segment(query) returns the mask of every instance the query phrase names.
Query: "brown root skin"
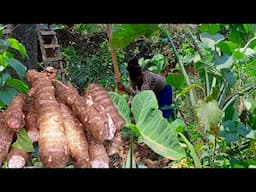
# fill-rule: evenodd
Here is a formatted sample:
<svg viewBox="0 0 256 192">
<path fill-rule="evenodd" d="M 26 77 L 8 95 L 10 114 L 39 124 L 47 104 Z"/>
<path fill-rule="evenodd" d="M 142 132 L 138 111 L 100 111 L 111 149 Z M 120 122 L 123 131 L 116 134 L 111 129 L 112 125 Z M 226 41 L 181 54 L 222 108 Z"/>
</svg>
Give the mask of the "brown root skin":
<svg viewBox="0 0 256 192">
<path fill-rule="evenodd" d="M 25 105 L 26 111 L 26 119 L 25 117 L 26 123 L 26 128 L 28 135 L 33 143 L 38 141 L 39 131 L 37 123 L 38 117 L 37 112 L 36 110 L 34 101 Z"/>
<path fill-rule="evenodd" d="M 71 155 L 74 161 L 74 167 L 79 168 L 88 168 L 90 167 L 89 156 L 88 148 L 88 144 L 83 126 L 77 118 L 73 116 L 72 112 L 66 104 L 60 103 L 60 108 L 63 118 L 64 119 L 65 119 L 64 123 L 65 131 L 65 135 L 67 139 Z"/>
<path fill-rule="evenodd" d="M 64 126 L 63 121 L 58 102 L 56 101 L 54 88 L 52 85 L 52 80 L 47 77 L 45 73 L 34 70 L 29 70 L 26 74 L 26 78 L 32 85 L 32 95 L 35 100 L 35 106 L 37 111 L 38 117 L 39 136 L 38 140 L 39 146 L 39 157 L 44 167 L 53 168 L 58 168 L 65 167 L 68 161 L 69 156 L 69 152 L 67 142 L 64 133 Z"/>
<path fill-rule="evenodd" d="M 98 104 L 97 107 L 104 111 L 102 112 L 109 114 L 113 120 L 117 130 L 119 130 L 125 125 L 125 121 L 118 112 L 116 108 L 113 103 L 111 98 L 104 88 L 99 85 L 95 84 L 89 84 L 87 91 L 87 94 L 91 95 L 91 98 L 92 96 L 94 102 Z"/>
<path fill-rule="evenodd" d="M 10 129 L 13 129 L 17 131 L 25 126 L 25 116 L 23 112 L 23 111 L 25 104 L 25 98 L 26 98 L 24 94 L 20 93 L 14 97 L 6 110 L 5 121 L 7 125 Z"/>
<path fill-rule="evenodd" d="M 5 115 L 4 113 L 0 113 L 0 167 L 6 158 L 10 147 L 13 140 L 13 138 L 15 134 L 14 130 L 8 128 L 6 124 L 4 123 L 5 119 Z"/>
<path fill-rule="evenodd" d="M 86 95 L 84 98 L 80 96 L 77 90 L 70 84 L 65 84 L 65 87 L 58 83 L 56 90 L 56 96 L 58 96 L 62 102 L 66 104 L 71 108 L 73 112 L 78 118 L 92 136 L 98 141 L 102 143 L 106 140 L 111 140 L 113 137 L 116 130 L 116 128 L 114 125 L 113 121 L 110 116 L 110 115 L 104 113 L 101 109 L 98 109 L 94 106 L 96 105 L 90 96 L 86 97 Z"/>
<path fill-rule="evenodd" d="M 87 136 L 87 138 L 89 145 L 89 150 L 90 162 L 91 168 L 109 168 L 109 158 L 108 156 L 105 148 L 104 145 L 96 141 L 93 137 L 89 136 Z"/>
<path fill-rule="evenodd" d="M 122 137 L 120 132 L 116 132 L 115 136 L 114 137 L 108 144 L 106 147 L 107 149 L 107 154 L 110 156 L 116 154 L 118 154 L 120 150 L 120 149 L 122 146 Z"/>
<path fill-rule="evenodd" d="M 8 163 L 8 167 L 11 168 L 21 168 L 25 167 L 26 163 L 27 163 L 29 158 L 29 154 L 26 152 L 22 150 L 16 148 L 12 148 L 8 154 L 7 159 Z"/>
</svg>

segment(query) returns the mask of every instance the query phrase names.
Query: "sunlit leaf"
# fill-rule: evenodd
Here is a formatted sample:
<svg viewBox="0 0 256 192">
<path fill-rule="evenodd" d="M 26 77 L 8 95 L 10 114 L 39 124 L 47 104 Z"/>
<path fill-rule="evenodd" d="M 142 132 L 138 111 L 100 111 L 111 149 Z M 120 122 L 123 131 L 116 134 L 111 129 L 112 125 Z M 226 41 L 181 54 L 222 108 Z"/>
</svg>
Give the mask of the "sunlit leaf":
<svg viewBox="0 0 256 192">
<path fill-rule="evenodd" d="M 23 150 L 24 151 L 29 152 L 33 152 L 34 150 L 32 142 L 27 133 L 25 129 L 23 127 L 22 130 L 21 128 L 17 134 L 17 139 L 12 145 L 12 147 Z"/>
<path fill-rule="evenodd" d="M 184 76 L 182 74 L 178 74 L 174 73 L 172 74 L 168 74 L 166 78 L 166 84 L 169 85 L 170 85 L 176 88 L 177 89 L 182 89 L 186 84 Z"/>
<path fill-rule="evenodd" d="M 10 79 L 7 79 L 6 84 L 11 87 L 14 88 L 20 92 L 26 94 L 28 92 L 29 88 L 29 86 L 24 82 L 20 80 L 12 78 L 8 78 Z"/>
<path fill-rule="evenodd" d="M 167 120 L 162 117 L 162 112 L 158 109 L 158 105 L 157 100 L 152 90 L 148 90 L 138 93 L 134 98 L 132 104 L 132 112 L 135 119 L 136 125 L 140 131 L 142 137 L 143 137 L 144 141 L 152 150 L 161 155 L 170 159 L 175 160 L 181 159 L 186 155 L 183 149 L 180 145 L 178 140 L 176 136 L 175 129 L 173 130 Z"/>
<path fill-rule="evenodd" d="M 159 28 L 157 24 L 122 24 L 120 25 L 114 25 L 113 27 L 112 38 L 110 42 L 111 47 L 116 48 L 122 48 L 126 47 L 126 46 L 137 38 L 141 36 L 145 36 L 148 37 L 154 33 L 155 31 L 159 30 Z"/>
<path fill-rule="evenodd" d="M 7 40 L 9 43 L 11 48 L 12 48 L 19 51 L 21 54 L 23 59 L 25 59 L 27 55 L 26 49 L 24 45 L 23 45 L 16 39 L 12 38 L 8 38 Z"/>
</svg>

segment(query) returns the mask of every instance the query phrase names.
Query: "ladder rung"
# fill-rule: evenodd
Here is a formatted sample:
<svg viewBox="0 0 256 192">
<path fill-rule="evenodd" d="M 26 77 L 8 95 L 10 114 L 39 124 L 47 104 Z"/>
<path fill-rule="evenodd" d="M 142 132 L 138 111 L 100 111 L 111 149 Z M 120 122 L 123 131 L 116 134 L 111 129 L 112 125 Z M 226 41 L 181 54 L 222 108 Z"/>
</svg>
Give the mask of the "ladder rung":
<svg viewBox="0 0 256 192">
<path fill-rule="evenodd" d="M 62 56 L 57 56 L 55 57 L 49 57 L 45 59 L 45 62 L 49 62 L 62 60 Z"/>
<path fill-rule="evenodd" d="M 40 34 L 43 35 L 56 35 L 56 32 L 54 31 L 40 31 Z"/>
<path fill-rule="evenodd" d="M 56 48 L 60 47 L 59 44 L 43 44 L 43 48 L 47 49 L 50 48 Z"/>
</svg>

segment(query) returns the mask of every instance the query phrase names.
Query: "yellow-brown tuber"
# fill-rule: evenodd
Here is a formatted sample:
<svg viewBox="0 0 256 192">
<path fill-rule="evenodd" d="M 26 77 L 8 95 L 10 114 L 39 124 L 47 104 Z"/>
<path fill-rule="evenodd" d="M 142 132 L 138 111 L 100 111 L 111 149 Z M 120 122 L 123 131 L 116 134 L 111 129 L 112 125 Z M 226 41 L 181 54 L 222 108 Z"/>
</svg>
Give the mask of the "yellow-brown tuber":
<svg viewBox="0 0 256 192">
<path fill-rule="evenodd" d="M 89 168 L 90 166 L 89 160 L 88 143 L 86 139 L 85 132 L 83 126 L 77 118 L 73 116 L 72 112 L 69 108 L 69 107 L 62 103 L 60 103 L 60 107 L 61 111 L 64 121 L 65 133 L 70 151 L 70 153 L 74 161 L 74 166 L 78 168 Z"/>
<path fill-rule="evenodd" d="M 39 146 L 39 157 L 42 162 L 44 167 L 54 168 L 58 168 L 65 167 L 68 161 L 69 153 L 67 142 L 64 133 L 64 127 L 62 115 L 60 111 L 59 103 L 56 100 L 55 96 L 55 92 L 51 79 L 49 79 L 45 73 L 41 72 L 41 73 L 34 70 L 29 70 L 26 74 L 27 80 L 31 83 L 32 87 L 28 92 L 29 96 L 33 96 L 35 100 L 35 105 L 37 110 L 38 118 L 39 136 L 38 140 Z"/>
</svg>

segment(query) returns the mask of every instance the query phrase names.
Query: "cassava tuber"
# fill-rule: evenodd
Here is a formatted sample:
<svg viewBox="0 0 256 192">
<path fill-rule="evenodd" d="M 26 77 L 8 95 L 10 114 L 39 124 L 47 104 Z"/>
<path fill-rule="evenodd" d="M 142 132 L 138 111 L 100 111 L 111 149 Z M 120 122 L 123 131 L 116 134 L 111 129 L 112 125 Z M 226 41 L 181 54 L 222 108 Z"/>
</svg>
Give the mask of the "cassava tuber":
<svg viewBox="0 0 256 192">
<path fill-rule="evenodd" d="M 125 125 L 125 121 L 124 120 L 118 112 L 112 101 L 111 97 L 109 95 L 105 90 L 104 88 L 99 85 L 92 83 L 93 84 L 89 84 L 87 91 L 87 96 L 90 95 L 94 102 L 98 104 L 99 105 L 95 105 L 96 108 L 97 106 L 100 108 L 99 110 L 110 115 L 118 131 Z"/>
<path fill-rule="evenodd" d="M 51 79 L 49 79 L 45 73 L 34 70 L 28 70 L 26 74 L 27 80 L 31 83 L 32 87 L 28 93 L 29 96 L 33 96 L 35 100 L 35 105 L 37 110 L 38 118 L 39 136 L 38 140 L 39 148 L 39 157 L 45 167 L 56 168 L 65 167 L 68 161 L 69 156 L 69 152 L 67 142 L 64 133 L 64 128 L 63 119 L 60 110 L 59 104 L 56 100 L 55 96 L 55 92 Z"/>
<path fill-rule="evenodd" d="M 110 156 L 116 154 L 120 153 L 119 152 L 119 150 L 122 146 L 122 137 L 120 132 L 116 132 L 115 136 L 114 137 L 108 144 L 106 147 L 107 149 L 107 154 Z"/>
<path fill-rule="evenodd" d="M 5 121 L 8 127 L 17 131 L 25 126 L 25 116 L 23 112 L 23 109 L 25 105 L 25 98 L 26 98 L 24 94 L 20 93 L 14 97 L 6 110 L 5 115 Z"/>
<path fill-rule="evenodd" d="M 6 158 L 10 147 L 15 133 L 15 131 L 7 127 L 6 123 L 4 123 L 5 121 L 5 113 L 0 113 L 0 167 Z"/>
<path fill-rule="evenodd" d="M 68 105 L 76 115 L 81 122 L 92 136 L 98 141 L 102 143 L 105 140 L 111 140 L 115 134 L 116 128 L 114 124 L 112 119 L 109 114 L 102 113 L 100 110 L 95 107 L 96 103 L 94 102 L 90 96 L 85 98 L 81 97 L 78 92 L 71 84 L 68 84 L 64 85 L 58 84 L 56 90 L 56 96 L 58 96 L 62 102 Z"/>
<path fill-rule="evenodd" d="M 83 126 L 77 118 L 73 116 L 72 112 L 69 108 L 69 107 L 62 103 L 60 103 L 60 109 L 64 120 L 65 136 L 66 136 L 71 155 L 74 160 L 74 166 L 78 168 L 89 168 L 90 166 L 89 160 L 88 143 L 86 139 L 85 132 Z"/>
<path fill-rule="evenodd" d="M 90 162 L 91 168 L 109 168 L 109 158 L 108 156 L 105 148 L 104 145 L 98 142 L 92 137 L 87 134 L 87 138 L 89 145 L 89 152 Z"/>
<path fill-rule="evenodd" d="M 38 141 L 39 132 L 37 122 L 38 117 L 37 116 L 37 112 L 35 106 L 34 101 L 26 105 L 26 111 L 25 109 L 26 115 L 26 119 L 25 117 L 26 123 L 26 127 L 27 133 L 33 143 Z"/>
<path fill-rule="evenodd" d="M 12 148 L 8 154 L 7 159 L 8 163 L 8 167 L 11 168 L 23 168 L 26 164 L 29 158 L 29 154 L 26 152 L 20 149 L 14 148 Z"/>
</svg>

